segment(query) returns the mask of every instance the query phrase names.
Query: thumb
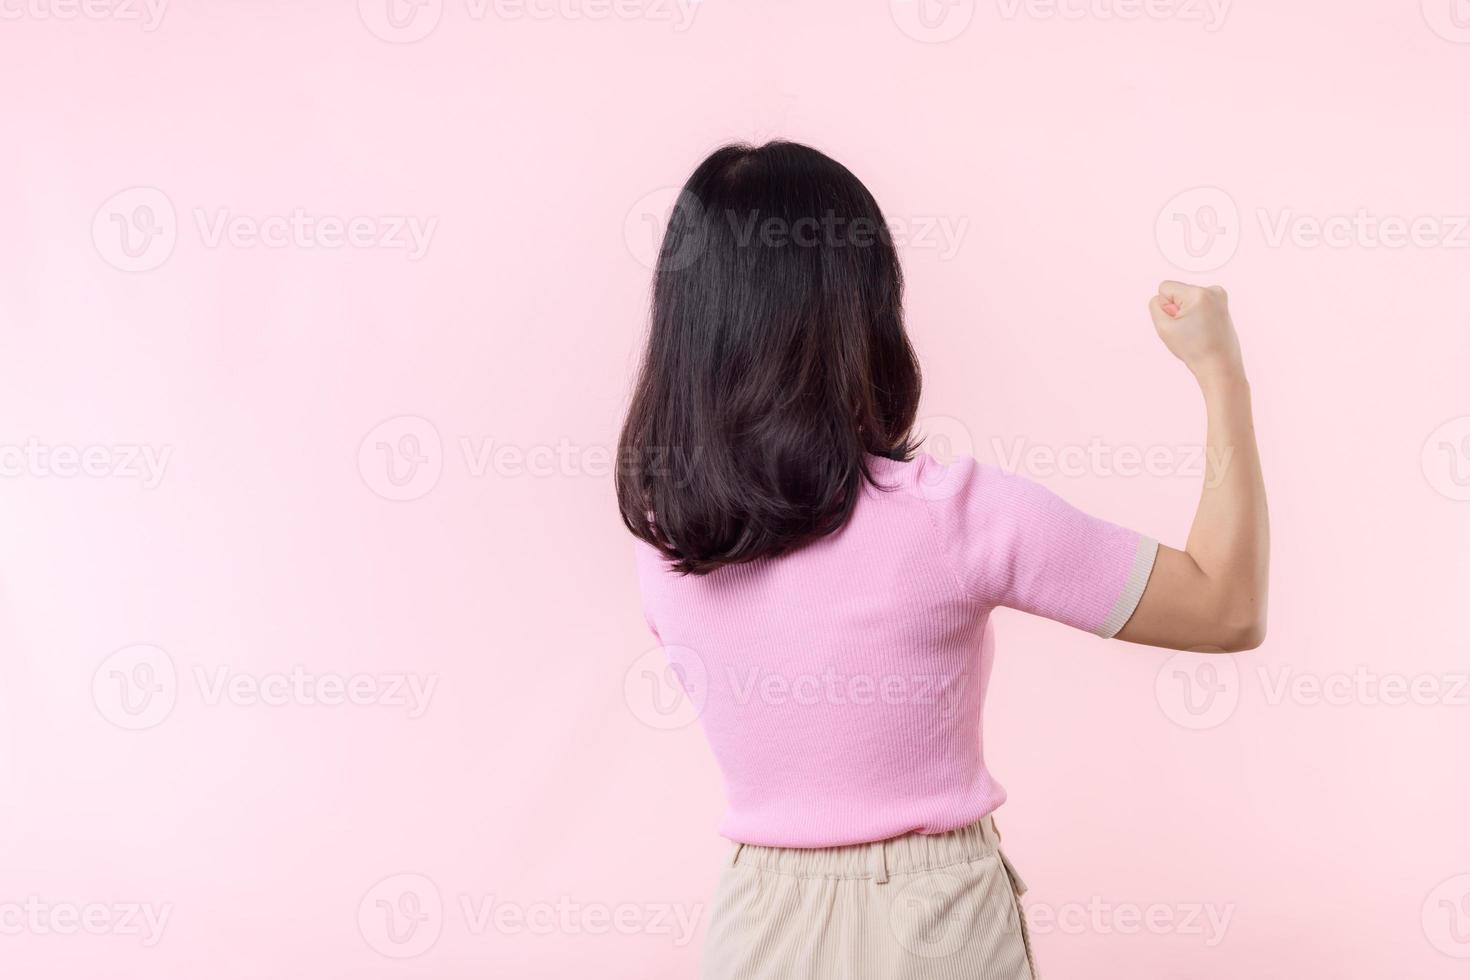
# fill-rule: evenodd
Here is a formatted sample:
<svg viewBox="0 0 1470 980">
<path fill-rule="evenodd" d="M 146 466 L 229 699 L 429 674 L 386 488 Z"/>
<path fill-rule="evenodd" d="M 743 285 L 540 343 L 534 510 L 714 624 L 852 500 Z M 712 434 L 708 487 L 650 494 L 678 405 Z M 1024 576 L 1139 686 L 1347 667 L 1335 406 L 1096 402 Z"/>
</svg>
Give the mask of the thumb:
<svg viewBox="0 0 1470 980">
<path fill-rule="evenodd" d="M 1151 318 L 1156 328 L 1162 329 L 1173 322 L 1179 311 L 1179 307 L 1175 301 L 1163 295 L 1155 295 L 1149 302 L 1148 307 Z"/>
</svg>

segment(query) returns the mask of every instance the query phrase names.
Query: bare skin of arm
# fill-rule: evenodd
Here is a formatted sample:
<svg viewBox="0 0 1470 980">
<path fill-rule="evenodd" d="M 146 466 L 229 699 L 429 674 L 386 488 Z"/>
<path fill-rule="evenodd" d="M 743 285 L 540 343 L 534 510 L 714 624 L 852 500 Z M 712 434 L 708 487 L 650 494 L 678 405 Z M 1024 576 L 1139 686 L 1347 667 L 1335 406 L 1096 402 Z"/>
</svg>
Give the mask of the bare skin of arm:
<svg viewBox="0 0 1470 980">
<path fill-rule="evenodd" d="M 1147 587 L 1136 609 L 1117 637 L 1125 641 L 1159 647 L 1215 652 L 1232 652 L 1257 648 L 1265 637 L 1269 554 L 1269 528 L 1266 497 L 1253 423 L 1250 390 L 1224 290 L 1217 287 L 1201 287 L 1165 281 L 1149 304 L 1150 315 L 1163 342 L 1195 375 L 1205 400 L 1207 419 L 1207 461 L 1204 487 L 1184 551 L 1161 545 Z"/>
</svg>

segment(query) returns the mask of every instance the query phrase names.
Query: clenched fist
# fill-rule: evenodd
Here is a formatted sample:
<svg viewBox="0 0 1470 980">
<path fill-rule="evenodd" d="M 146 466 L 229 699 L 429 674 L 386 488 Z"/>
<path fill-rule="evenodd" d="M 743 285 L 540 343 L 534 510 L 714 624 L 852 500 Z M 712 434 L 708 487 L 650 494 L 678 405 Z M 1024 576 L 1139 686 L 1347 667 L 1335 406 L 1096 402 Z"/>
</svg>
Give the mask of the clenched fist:
<svg viewBox="0 0 1470 980">
<path fill-rule="evenodd" d="M 1172 281 L 1160 283 L 1157 295 L 1150 300 L 1149 309 L 1155 328 L 1168 349 L 1183 362 L 1201 382 L 1243 374 L 1241 354 L 1235 330 L 1229 313 L 1226 292 L 1218 286 L 1203 287 Z"/>
</svg>

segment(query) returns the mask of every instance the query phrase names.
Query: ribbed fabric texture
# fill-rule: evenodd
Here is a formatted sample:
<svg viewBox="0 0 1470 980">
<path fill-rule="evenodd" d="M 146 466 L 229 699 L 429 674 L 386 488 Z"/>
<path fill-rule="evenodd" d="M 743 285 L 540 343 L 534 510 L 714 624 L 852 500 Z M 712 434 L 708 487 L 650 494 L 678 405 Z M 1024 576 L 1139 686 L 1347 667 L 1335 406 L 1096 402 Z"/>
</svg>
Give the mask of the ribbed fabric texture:
<svg viewBox="0 0 1470 980">
<path fill-rule="evenodd" d="M 945 467 L 922 455 L 910 463 L 871 459 L 884 490 L 867 487 L 844 528 L 783 557 L 723 568 L 704 576 L 678 576 L 649 545 L 638 544 L 638 565 L 645 613 L 696 708 L 724 777 L 730 807 L 719 831 L 736 842 L 781 847 L 827 847 L 888 839 L 911 832 L 936 834 L 973 824 L 1006 798 L 985 767 L 981 735 L 983 702 L 994 650 L 988 615 L 998 605 L 1014 607 L 1102 635 L 1120 630 L 1143 592 L 1157 546 L 1147 537 L 1079 512 L 1037 483 L 964 458 Z"/>
</svg>

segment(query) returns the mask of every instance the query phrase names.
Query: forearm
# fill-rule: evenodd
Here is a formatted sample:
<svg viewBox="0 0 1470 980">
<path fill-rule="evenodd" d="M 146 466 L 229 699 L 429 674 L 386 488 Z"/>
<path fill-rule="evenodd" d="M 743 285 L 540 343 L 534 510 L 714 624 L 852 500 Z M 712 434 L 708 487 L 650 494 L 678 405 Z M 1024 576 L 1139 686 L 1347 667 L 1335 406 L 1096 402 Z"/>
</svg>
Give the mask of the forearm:
<svg viewBox="0 0 1470 980">
<path fill-rule="evenodd" d="M 1200 651 L 1234 651 L 1257 647 L 1265 634 L 1269 545 L 1266 497 L 1252 417 L 1251 395 L 1223 290 L 1165 282 L 1149 308 L 1161 338 L 1195 375 L 1205 398 L 1207 424 L 1204 486 L 1184 551 L 1160 545 L 1145 591 L 1132 615 L 1117 636 L 1129 642 Z"/>
<path fill-rule="evenodd" d="M 1243 370 L 1234 366 L 1200 378 L 1207 413 L 1206 470 L 1203 490 L 1185 549 L 1198 567 L 1221 622 L 1225 637 L 1245 646 L 1257 646 L 1265 629 L 1269 559 L 1269 527 L 1266 496 L 1252 414 L 1251 391 Z"/>
</svg>

